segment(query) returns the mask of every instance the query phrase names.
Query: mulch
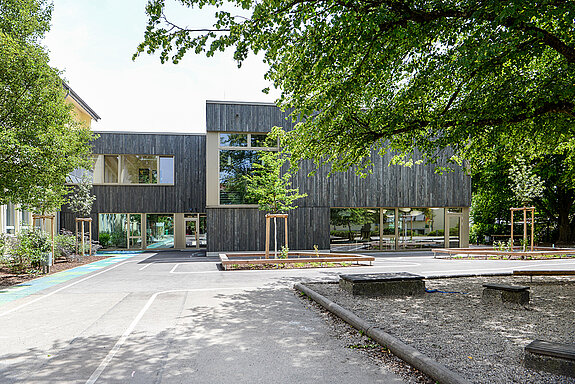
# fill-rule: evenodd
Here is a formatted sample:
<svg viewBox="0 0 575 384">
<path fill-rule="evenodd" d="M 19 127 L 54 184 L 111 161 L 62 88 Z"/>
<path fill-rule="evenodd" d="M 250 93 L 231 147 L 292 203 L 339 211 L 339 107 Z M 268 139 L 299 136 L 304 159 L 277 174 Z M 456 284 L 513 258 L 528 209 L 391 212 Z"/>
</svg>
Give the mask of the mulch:
<svg viewBox="0 0 575 384">
<path fill-rule="evenodd" d="M 48 274 L 37 273 L 17 274 L 13 273 L 7 266 L 0 266 L 0 288 L 4 288 L 19 284 L 40 277 L 46 276 L 83 265 L 111 257 L 110 255 L 95 255 L 93 256 L 85 256 L 81 261 L 77 260 L 56 259 L 54 264 L 50 269 L 50 273 Z"/>
</svg>

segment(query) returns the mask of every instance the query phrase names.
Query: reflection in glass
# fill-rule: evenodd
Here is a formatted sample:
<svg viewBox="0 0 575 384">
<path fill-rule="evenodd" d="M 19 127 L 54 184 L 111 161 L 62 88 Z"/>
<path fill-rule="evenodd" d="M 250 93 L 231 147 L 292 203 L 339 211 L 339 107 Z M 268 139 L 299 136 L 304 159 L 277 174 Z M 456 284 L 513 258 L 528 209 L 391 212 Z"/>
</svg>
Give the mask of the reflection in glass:
<svg viewBox="0 0 575 384">
<path fill-rule="evenodd" d="M 231 133 L 220 133 L 220 147 L 247 147 L 248 143 L 247 138 L 247 134 Z"/>
<path fill-rule="evenodd" d="M 6 207 L 6 233 L 10 234 L 14 234 L 15 232 L 15 228 L 16 214 L 14 205 L 10 203 L 8 203 Z"/>
<path fill-rule="evenodd" d="M 419 248 L 444 247 L 444 208 L 399 208 L 398 233 L 399 231 L 399 246 L 403 248 Z"/>
<path fill-rule="evenodd" d="M 256 203 L 253 199 L 246 196 L 246 183 L 245 176 L 251 172 L 253 163 L 258 160 L 259 156 L 257 151 L 243 150 L 220 150 L 219 168 L 220 204 L 224 205 L 229 204 L 252 204 Z"/>
<path fill-rule="evenodd" d="M 129 236 L 132 237 L 141 237 L 141 214 L 131 214 L 129 215 L 130 219 L 130 227 L 129 225 L 130 231 Z"/>
<path fill-rule="evenodd" d="M 277 143 L 270 143 L 266 134 L 251 134 L 251 146 L 254 147 L 277 147 Z"/>
<path fill-rule="evenodd" d="M 99 243 L 105 248 L 127 248 L 127 214 L 99 214 Z"/>
<path fill-rule="evenodd" d="M 114 155 L 104 155 L 104 183 L 118 183 L 118 179 L 119 165 L 118 156 Z"/>
<path fill-rule="evenodd" d="M 150 214 L 146 214 L 146 230 L 147 248 L 174 248 L 174 215 Z"/>
<path fill-rule="evenodd" d="M 461 217 L 459 216 L 449 216 L 449 247 L 452 248 L 456 248 L 460 247 L 460 225 Z"/>
<path fill-rule="evenodd" d="M 122 155 L 122 183 L 133 184 L 156 184 L 157 180 L 158 172 L 157 168 L 158 164 L 157 160 L 157 156 L 151 155 Z"/>
<path fill-rule="evenodd" d="M 330 222 L 331 228 L 330 232 L 331 244 L 331 249 L 337 251 L 375 250 L 381 248 L 380 239 L 380 208 L 334 208 L 330 210 Z"/>
<path fill-rule="evenodd" d="M 22 228 L 29 227 L 31 224 L 31 217 L 32 213 L 26 210 L 22 209 L 20 212 L 20 227 Z"/>
<path fill-rule="evenodd" d="M 174 184 L 174 157 L 165 157 L 163 156 L 159 158 L 160 164 L 160 184 Z"/>
</svg>

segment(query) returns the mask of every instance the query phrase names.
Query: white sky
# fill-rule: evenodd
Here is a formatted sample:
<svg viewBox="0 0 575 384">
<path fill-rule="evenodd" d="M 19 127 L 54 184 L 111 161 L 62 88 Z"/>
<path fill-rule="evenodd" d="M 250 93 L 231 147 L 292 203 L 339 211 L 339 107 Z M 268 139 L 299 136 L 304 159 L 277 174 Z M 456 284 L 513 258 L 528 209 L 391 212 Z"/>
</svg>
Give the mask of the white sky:
<svg viewBox="0 0 575 384">
<path fill-rule="evenodd" d="M 205 132 L 205 100 L 214 100 L 265 102 L 274 102 L 280 92 L 273 90 L 268 96 L 260 91 L 270 85 L 263 77 L 267 68 L 260 58 L 250 57 L 239 70 L 232 56 L 232 51 L 217 54 L 211 58 L 191 53 L 177 65 L 169 63 L 161 64 L 157 56 L 142 55 L 134 62 L 131 58 L 138 44 L 142 41 L 147 19 L 145 13 L 146 0 L 54 0 L 54 8 L 51 30 L 44 41 L 50 53 L 51 65 L 65 72 L 64 77 L 76 92 L 102 119 L 98 122 L 93 122 L 93 130 L 192 132 Z M 213 11 L 184 9 L 176 6 L 176 0 L 168 0 L 168 15 L 177 15 L 176 21 L 182 26 L 210 28 Z"/>
</svg>

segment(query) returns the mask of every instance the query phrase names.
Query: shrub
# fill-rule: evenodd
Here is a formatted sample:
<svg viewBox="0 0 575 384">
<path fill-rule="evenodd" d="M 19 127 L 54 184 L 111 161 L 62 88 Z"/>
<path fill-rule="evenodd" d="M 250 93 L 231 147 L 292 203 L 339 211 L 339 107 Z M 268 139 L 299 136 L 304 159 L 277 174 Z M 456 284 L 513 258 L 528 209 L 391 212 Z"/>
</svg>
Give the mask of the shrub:
<svg viewBox="0 0 575 384">
<path fill-rule="evenodd" d="M 111 235 L 108 233 L 100 233 L 99 236 L 99 242 L 102 247 L 107 247 L 109 244 L 111 240 Z"/>
<path fill-rule="evenodd" d="M 126 248 L 127 246 L 127 235 L 126 231 L 122 230 L 118 230 L 111 233 L 110 244 L 111 245 L 118 248 Z"/>
<path fill-rule="evenodd" d="M 51 251 L 51 239 L 47 233 L 39 229 L 27 229 L 18 233 L 15 244 L 13 246 L 10 251 L 11 255 L 11 269 L 17 272 L 27 272 L 32 269 L 39 269 L 43 260 L 45 259 L 47 253 Z"/>
<path fill-rule="evenodd" d="M 70 231 L 62 228 L 61 234 L 55 236 L 54 241 L 54 246 L 55 258 L 59 257 L 63 257 L 67 259 L 71 258 L 75 251 L 75 238 L 74 234 Z"/>
</svg>

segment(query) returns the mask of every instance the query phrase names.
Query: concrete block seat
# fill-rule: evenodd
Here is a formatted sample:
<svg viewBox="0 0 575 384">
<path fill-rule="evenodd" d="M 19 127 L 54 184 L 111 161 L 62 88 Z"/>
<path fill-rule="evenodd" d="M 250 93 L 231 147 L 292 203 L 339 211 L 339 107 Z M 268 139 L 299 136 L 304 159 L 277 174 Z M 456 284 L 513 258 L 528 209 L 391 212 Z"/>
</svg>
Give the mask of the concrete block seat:
<svg viewBox="0 0 575 384">
<path fill-rule="evenodd" d="M 561 375 L 575 377 L 575 344 L 569 344 L 549 342 L 540 340 L 535 340 L 525 347 L 525 353 L 524 362 L 526 367 L 531 369 L 540 370 Z"/>
<path fill-rule="evenodd" d="M 500 284 L 483 284 L 484 289 L 482 293 L 482 302 L 486 304 L 509 303 L 524 306 L 529 304 L 529 286 L 516 286 Z"/>
<path fill-rule="evenodd" d="M 425 284 L 423 280 L 423 276 L 404 272 L 398 273 L 355 274 L 340 275 L 339 285 L 344 290 L 355 295 L 376 296 L 408 296 L 421 295 L 425 294 Z"/>
</svg>

